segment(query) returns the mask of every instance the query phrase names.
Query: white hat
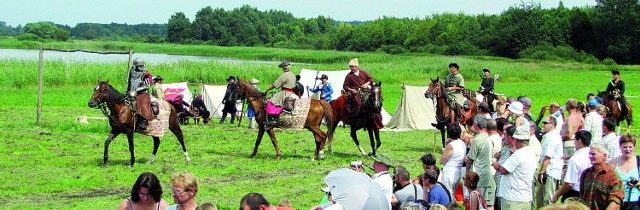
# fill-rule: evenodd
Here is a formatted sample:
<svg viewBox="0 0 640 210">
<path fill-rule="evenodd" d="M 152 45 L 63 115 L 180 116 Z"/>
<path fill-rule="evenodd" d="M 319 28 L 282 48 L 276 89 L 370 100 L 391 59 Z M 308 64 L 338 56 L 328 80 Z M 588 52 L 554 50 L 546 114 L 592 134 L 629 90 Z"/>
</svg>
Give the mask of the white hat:
<svg viewBox="0 0 640 210">
<path fill-rule="evenodd" d="M 524 126 L 522 125 L 517 127 L 515 132 L 513 136 L 513 138 L 523 141 L 529 141 L 530 137 L 531 137 L 530 133 L 530 129 L 528 126 Z"/>
<path fill-rule="evenodd" d="M 507 109 L 513 113 L 518 114 L 523 114 L 523 104 L 521 102 L 517 101 L 516 102 L 512 102 Z"/>
<path fill-rule="evenodd" d="M 358 63 L 358 58 L 353 58 L 355 59 L 351 59 L 349 62 L 349 66 L 359 66 Z"/>
<path fill-rule="evenodd" d="M 260 81 L 255 78 L 252 78 L 250 81 L 251 84 L 258 84 Z"/>
</svg>

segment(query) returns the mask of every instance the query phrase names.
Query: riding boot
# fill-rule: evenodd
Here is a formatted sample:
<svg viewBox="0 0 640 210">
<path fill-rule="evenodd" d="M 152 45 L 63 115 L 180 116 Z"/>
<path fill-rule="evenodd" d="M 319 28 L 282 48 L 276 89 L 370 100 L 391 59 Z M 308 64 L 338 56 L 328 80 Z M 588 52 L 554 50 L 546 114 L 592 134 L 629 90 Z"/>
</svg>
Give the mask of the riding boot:
<svg viewBox="0 0 640 210">
<path fill-rule="evenodd" d="M 255 121 L 252 117 L 250 120 L 249 118 L 249 127 L 247 128 L 251 129 L 255 129 Z"/>
<path fill-rule="evenodd" d="M 464 113 L 461 105 L 460 104 L 456 104 L 456 108 L 455 112 L 456 112 L 457 121 L 459 122 L 461 121 L 463 117 L 463 113 Z"/>
<path fill-rule="evenodd" d="M 234 122 L 236 118 L 236 114 L 235 113 L 231 113 L 231 117 L 230 124 L 234 124 Z"/>
</svg>

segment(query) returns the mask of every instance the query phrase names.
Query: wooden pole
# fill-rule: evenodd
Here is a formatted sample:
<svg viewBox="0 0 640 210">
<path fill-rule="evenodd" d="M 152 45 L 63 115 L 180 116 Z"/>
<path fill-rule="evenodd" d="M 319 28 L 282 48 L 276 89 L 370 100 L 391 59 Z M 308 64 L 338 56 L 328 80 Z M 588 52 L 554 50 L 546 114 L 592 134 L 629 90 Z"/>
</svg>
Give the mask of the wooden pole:
<svg viewBox="0 0 640 210">
<path fill-rule="evenodd" d="M 437 152 L 436 151 L 436 143 L 437 139 L 436 138 L 436 133 L 438 132 L 434 132 L 433 135 L 433 153 Z"/>
<path fill-rule="evenodd" d="M 133 64 L 132 65 L 133 55 L 133 50 L 134 49 L 130 48 L 129 53 L 129 57 L 128 68 L 126 69 L 130 69 L 131 68 Z M 128 75 L 127 76 L 128 78 Z"/>
<path fill-rule="evenodd" d="M 43 72 L 43 55 L 44 49 L 43 51 L 42 45 L 39 50 L 39 55 L 38 74 L 38 86 L 37 105 L 37 118 L 35 123 L 36 125 L 40 125 L 41 118 L 42 104 L 42 100 Z"/>
</svg>

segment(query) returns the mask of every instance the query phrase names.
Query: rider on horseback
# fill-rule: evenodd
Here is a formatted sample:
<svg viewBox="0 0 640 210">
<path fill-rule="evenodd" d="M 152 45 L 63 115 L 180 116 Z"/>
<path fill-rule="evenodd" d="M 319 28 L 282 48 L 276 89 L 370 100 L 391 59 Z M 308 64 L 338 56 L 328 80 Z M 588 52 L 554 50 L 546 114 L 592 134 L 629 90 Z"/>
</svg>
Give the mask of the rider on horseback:
<svg viewBox="0 0 640 210">
<path fill-rule="evenodd" d="M 129 72 L 129 82 L 127 90 L 128 95 L 136 99 L 137 108 L 136 109 L 136 114 L 139 120 L 138 127 L 142 130 L 146 130 L 148 125 L 148 121 L 152 120 L 154 117 L 151 111 L 151 102 L 150 97 L 148 93 L 148 88 L 151 83 L 151 79 L 152 77 L 149 71 L 145 67 L 143 62 L 141 58 L 137 58 L 133 60 L 133 64 Z"/>
<path fill-rule="evenodd" d="M 491 76 L 491 73 L 489 69 L 482 69 L 484 76 L 480 87 L 479 88 L 478 92 L 482 94 L 486 99 L 487 104 L 489 107 L 490 112 L 492 113 L 494 112 L 493 101 L 496 98 L 494 92 L 493 94 L 494 84 L 494 80 Z"/>
<path fill-rule="evenodd" d="M 349 67 L 351 72 L 347 74 L 344 81 L 343 88 L 349 95 L 346 101 L 345 111 L 347 116 L 357 116 L 360 112 L 364 95 L 368 92 L 360 89 L 368 90 L 373 82 L 373 78 L 369 74 L 363 70 L 359 69 L 358 60 L 359 59 L 355 58 L 349 61 Z"/>
<path fill-rule="evenodd" d="M 455 121 L 460 121 L 463 115 L 462 107 L 465 100 L 463 93 L 465 89 L 464 84 L 464 79 L 462 75 L 458 73 L 459 66 L 455 63 L 450 63 L 449 68 L 451 72 L 446 78 L 444 85 L 447 91 L 448 95 L 447 99 L 451 108 L 456 112 L 456 116 L 457 120 Z"/>
<path fill-rule="evenodd" d="M 622 116 L 626 116 L 624 117 L 628 119 L 630 118 L 626 104 L 626 100 L 624 96 L 625 89 L 625 85 L 624 81 L 620 80 L 620 71 L 616 70 L 611 71 L 613 77 L 612 81 L 610 81 L 606 89 L 606 93 L 613 95 L 620 103 L 621 112 Z"/>
<path fill-rule="evenodd" d="M 273 96 L 268 103 L 270 103 L 279 109 L 283 109 L 286 111 L 291 111 L 293 108 L 293 102 L 295 102 L 295 98 L 291 103 L 290 97 L 293 93 L 293 89 L 296 85 L 296 77 L 290 70 L 290 64 L 288 61 L 284 61 L 278 66 L 283 69 L 283 74 L 280 75 L 276 81 L 265 90 L 264 94 L 266 95 L 268 91 L 269 91 L 275 88 L 281 88 L 281 90 L 275 94 Z M 270 126 L 276 126 L 279 113 L 278 114 L 267 114 L 267 120 L 265 121 L 265 125 Z M 298 98 L 295 94 L 293 97 Z M 271 111 L 267 110 L 268 113 Z M 269 105 L 266 106 L 269 108 Z"/>
</svg>

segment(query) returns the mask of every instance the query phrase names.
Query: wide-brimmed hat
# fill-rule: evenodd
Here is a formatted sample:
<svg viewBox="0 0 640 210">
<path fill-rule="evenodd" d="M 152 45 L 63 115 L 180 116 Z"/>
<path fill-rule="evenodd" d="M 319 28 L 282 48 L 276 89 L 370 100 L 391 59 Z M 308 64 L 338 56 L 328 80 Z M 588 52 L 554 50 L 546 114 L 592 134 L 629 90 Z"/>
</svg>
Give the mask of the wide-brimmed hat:
<svg viewBox="0 0 640 210">
<path fill-rule="evenodd" d="M 516 101 L 512 103 L 511 103 L 508 108 L 509 111 L 516 114 L 523 114 L 523 104 L 521 102 L 517 101 Z"/>
<path fill-rule="evenodd" d="M 250 81 L 251 84 L 257 84 L 261 82 L 255 78 L 252 78 Z"/>
<path fill-rule="evenodd" d="M 488 69 L 482 69 L 482 72 L 487 72 L 491 73 L 492 72 Z"/>
<path fill-rule="evenodd" d="M 229 80 L 234 80 L 235 82 L 235 77 L 233 76 L 229 76 L 227 80 L 226 78 L 227 83 Z"/>
<path fill-rule="evenodd" d="M 280 69 L 281 68 L 284 68 L 288 66 L 290 66 L 290 62 L 286 61 L 283 61 L 283 62 L 279 64 Z"/>
<path fill-rule="evenodd" d="M 614 75 L 618 75 L 621 73 L 617 70 L 613 70 L 610 72 Z"/>
<path fill-rule="evenodd" d="M 349 61 L 349 66 L 359 66 L 358 58 L 354 58 Z"/>
<path fill-rule="evenodd" d="M 374 161 L 381 163 L 389 167 L 393 167 L 393 164 L 391 158 L 384 154 L 381 153 L 373 156 L 371 156 Z"/>
<path fill-rule="evenodd" d="M 326 74 L 322 74 L 320 78 L 318 78 L 322 80 L 323 79 L 328 79 L 328 76 Z"/>
<path fill-rule="evenodd" d="M 513 138 L 523 141 L 529 141 L 529 140 L 531 137 L 530 132 L 530 128 L 527 126 L 522 125 L 517 127 L 515 132 L 513 136 Z"/>
<path fill-rule="evenodd" d="M 154 82 L 159 81 L 163 81 L 163 78 L 161 76 L 157 76 L 153 78 L 153 80 Z"/>
</svg>

